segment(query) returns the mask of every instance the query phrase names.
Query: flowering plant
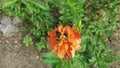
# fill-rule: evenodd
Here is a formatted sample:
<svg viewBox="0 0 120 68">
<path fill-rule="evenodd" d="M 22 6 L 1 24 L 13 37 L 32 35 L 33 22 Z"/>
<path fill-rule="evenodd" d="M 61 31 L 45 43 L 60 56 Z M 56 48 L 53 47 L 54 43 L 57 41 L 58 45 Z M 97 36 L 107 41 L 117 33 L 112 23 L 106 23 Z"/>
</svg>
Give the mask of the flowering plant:
<svg viewBox="0 0 120 68">
<path fill-rule="evenodd" d="M 48 34 L 50 37 L 48 41 L 47 42 L 49 45 L 50 43 L 50 48 L 52 51 L 53 52 L 58 52 L 58 56 L 59 58 L 63 58 L 68 59 L 75 56 L 75 51 L 77 51 L 81 50 L 81 46 L 79 45 L 81 41 L 81 36 L 79 32 L 77 32 L 75 27 L 73 28 L 72 28 L 69 26 L 62 27 L 64 26 L 60 25 L 55 29 L 54 29 L 50 32 L 48 32 Z M 56 36 L 56 32 L 57 30 L 60 34 L 60 36 L 58 37 Z"/>
<path fill-rule="evenodd" d="M 30 34 L 32 41 L 28 42 L 27 43 L 28 44 L 32 42 L 36 45 L 38 50 L 40 50 L 45 49 L 49 51 L 49 49 L 48 43 L 50 46 L 50 50 L 53 52 L 49 52 L 43 55 L 42 60 L 44 63 L 49 64 L 54 68 L 107 68 L 110 66 L 111 62 L 120 59 L 120 56 L 116 56 L 109 47 L 112 47 L 107 43 L 111 40 L 109 38 L 114 35 L 114 31 L 117 27 L 117 24 L 120 22 L 118 18 L 120 17 L 119 8 L 119 4 L 118 0 L 86 0 L 41 0 L 43 1 L 37 0 L 2 0 L 2 7 L 0 7 L 1 10 L 6 9 L 3 11 L 1 11 L 2 13 L 6 10 L 10 12 L 5 12 L 7 14 L 12 17 L 14 16 L 18 16 L 21 20 L 22 21 L 27 23 L 22 23 L 24 24 L 24 28 L 23 29 L 30 31 Z M 57 28 L 53 29 L 52 28 L 57 26 L 59 23 L 57 22 L 63 22 Z M 47 31 L 50 38 L 47 40 L 48 36 L 47 35 Z M 78 22 L 81 18 L 83 22 Z M 64 27 L 61 25 L 71 25 L 69 26 L 64 26 Z M 26 42 L 26 38 L 23 40 Z M 71 26 L 76 26 L 74 27 L 69 27 Z M 84 25 L 84 27 L 81 26 Z M 52 29 L 52 31 L 49 30 Z M 46 42 L 46 40 L 47 41 L 47 45 Z M 28 41 L 29 37 L 27 40 Z"/>
</svg>

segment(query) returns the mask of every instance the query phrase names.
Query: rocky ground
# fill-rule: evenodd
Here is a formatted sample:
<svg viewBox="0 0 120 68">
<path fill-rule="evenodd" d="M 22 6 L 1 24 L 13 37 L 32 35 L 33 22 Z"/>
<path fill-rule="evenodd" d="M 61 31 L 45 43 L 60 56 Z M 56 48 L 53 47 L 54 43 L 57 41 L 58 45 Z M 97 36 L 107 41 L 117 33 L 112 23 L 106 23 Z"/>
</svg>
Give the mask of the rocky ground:
<svg viewBox="0 0 120 68">
<path fill-rule="evenodd" d="M 3 36 L 0 32 L 0 68 L 48 68 L 48 67 L 40 62 L 41 55 L 45 52 L 41 52 L 37 51 L 35 47 L 33 46 L 25 47 L 22 43 L 22 32 L 18 32 L 20 33 L 17 33 L 11 37 L 7 38 L 3 37 Z"/>
<path fill-rule="evenodd" d="M 40 62 L 40 60 L 42 56 L 41 55 L 45 52 L 41 52 L 37 51 L 35 47 L 33 46 L 25 47 L 23 43 L 22 44 L 23 39 L 23 35 L 25 35 L 25 31 L 20 31 L 18 24 L 19 26 L 20 24 L 18 18 L 16 17 L 12 20 L 7 16 L 3 15 L 1 20 L 0 21 L 0 68 L 48 68 L 48 67 Z"/>
</svg>

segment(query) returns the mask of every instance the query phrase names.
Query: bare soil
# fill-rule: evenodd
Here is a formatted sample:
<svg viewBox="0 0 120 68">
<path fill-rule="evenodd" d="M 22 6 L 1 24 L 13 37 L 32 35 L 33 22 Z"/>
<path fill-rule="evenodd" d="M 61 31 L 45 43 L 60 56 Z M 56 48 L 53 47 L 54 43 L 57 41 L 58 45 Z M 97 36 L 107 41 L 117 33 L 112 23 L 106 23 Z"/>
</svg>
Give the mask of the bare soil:
<svg viewBox="0 0 120 68">
<path fill-rule="evenodd" d="M 14 36 L 7 38 L 3 37 L 3 36 L 0 32 L 0 68 L 48 68 L 48 66 L 43 64 L 42 63 L 40 60 L 42 56 L 44 53 L 45 52 L 41 52 L 37 51 L 35 47 L 33 46 L 25 47 L 22 42 L 22 32 L 18 32 L 20 33 L 16 33 Z"/>
<path fill-rule="evenodd" d="M 115 32 L 115 35 L 114 35 L 110 37 L 110 41 L 108 41 L 108 44 L 109 48 L 113 50 L 114 54 L 118 55 L 119 57 L 120 55 L 120 25 L 119 23 L 118 28 Z M 120 60 L 117 61 L 112 63 L 112 66 L 109 68 L 120 68 Z"/>
</svg>

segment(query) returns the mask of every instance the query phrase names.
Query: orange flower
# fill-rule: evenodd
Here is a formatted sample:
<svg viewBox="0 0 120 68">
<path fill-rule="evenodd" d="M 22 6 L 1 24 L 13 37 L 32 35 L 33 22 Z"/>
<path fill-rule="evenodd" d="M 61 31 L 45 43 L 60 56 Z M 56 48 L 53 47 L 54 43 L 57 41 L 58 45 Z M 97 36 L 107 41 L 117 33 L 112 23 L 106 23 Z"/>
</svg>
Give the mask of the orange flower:
<svg viewBox="0 0 120 68">
<path fill-rule="evenodd" d="M 50 48 L 51 49 L 55 46 L 56 46 L 57 43 L 56 42 L 57 39 L 55 30 L 50 31 L 52 32 L 48 32 L 48 34 L 50 37 L 48 41 L 46 42 L 51 45 Z"/>
<path fill-rule="evenodd" d="M 49 45 L 50 43 L 50 48 L 52 52 L 58 52 L 58 57 L 60 58 L 64 58 L 68 59 L 75 56 L 75 51 L 77 51 L 81 50 L 81 46 L 80 45 L 81 41 L 81 37 L 79 32 L 76 31 L 76 28 L 71 28 L 70 26 L 66 26 L 64 27 L 61 25 L 60 24 L 56 30 L 52 30 L 51 32 L 48 32 L 48 34 L 50 37 L 48 41 L 47 42 Z M 57 38 L 56 35 L 56 31 L 57 31 L 61 34 L 60 37 Z M 57 42 L 58 41 L 60 42 Z"/>
<path fill-rule="evenodd" d="M 70 27 L 68 26 L 63 27 L 62 25 L 59 25 L 57 29 L 59 33 L 60 32 L 62 34 L 66 33 L 68 28 Z"/>
</svg>

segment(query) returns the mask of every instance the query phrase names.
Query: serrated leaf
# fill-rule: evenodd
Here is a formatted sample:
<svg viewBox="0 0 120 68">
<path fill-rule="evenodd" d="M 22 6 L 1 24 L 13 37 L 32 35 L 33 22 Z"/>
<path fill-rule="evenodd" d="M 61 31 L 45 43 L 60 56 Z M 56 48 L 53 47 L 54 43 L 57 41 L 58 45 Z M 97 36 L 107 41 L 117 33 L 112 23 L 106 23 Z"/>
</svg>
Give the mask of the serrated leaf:
<svg viewBox="0 0 120 68">
<path fill-rule="evenodd" d="M 33 38 L 29 36 L 25 36 L 23 39 L 23 43 L 24 43 L 27 48 L 28 46 L 33 44 L 32 39 Z"/>
<path fill-rule="evenodd" d="M 44 41 L 46 41 L 44 37 L 41 37 L 40 42 L 36 43 L 37 49 L 40 50 L 43 48 L 45 48 L 46 42 Z"/>
<path fill-rule="evenodd" d="M 36 43 L 37 49 L 40 50 L 43 48 L 45 48 L 45 43 L 41 41 L 41 42 Z"/>
</svg>

